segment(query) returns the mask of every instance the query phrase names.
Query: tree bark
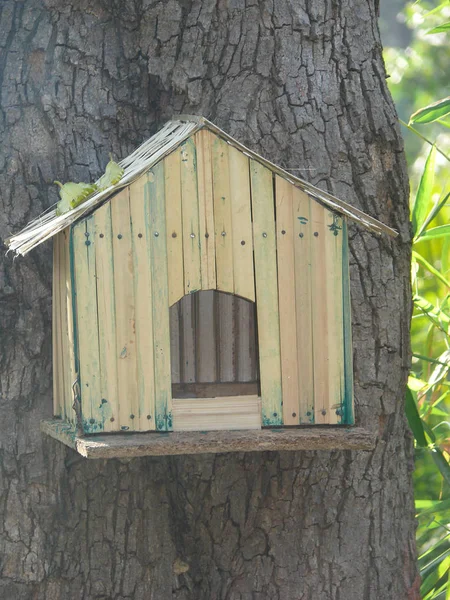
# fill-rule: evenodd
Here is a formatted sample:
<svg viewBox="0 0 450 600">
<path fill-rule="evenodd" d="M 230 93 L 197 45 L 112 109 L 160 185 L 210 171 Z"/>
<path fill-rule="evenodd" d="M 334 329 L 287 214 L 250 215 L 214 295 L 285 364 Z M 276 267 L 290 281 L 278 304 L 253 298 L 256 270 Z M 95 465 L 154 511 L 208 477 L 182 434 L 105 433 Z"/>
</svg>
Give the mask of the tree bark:
<svg viewBox="0 0 450 600">
<path fill-rule="evenodd" d="M 419 599 L 412 486 L 413 444 L 404 416 L 403 398 L 409 363 L 409 324 L 410 314 L 408 188 L 403 149 L 394 108 L 386 86 L 374 0 L 171 0 L 163 1 L 139 0 L 3 0 L 0 6 L 0 159 L 1 237 L 8 237 L 58 199 L 53 180 L 93 181 L 105 167 L 109 151 L 120 159 L 153 133 L 163 121 L 179 113 L 202 114 L 264 156 L 346 200 L 399 230 L 399 238 L 377 237 L 353 225 L 350 230 L 356 413 L 357 423 L 379 434 L 375 451 L 279 452 L 89 461 L 39 433 L 39 421 L 52 413 L 51 324 L 51 242 L 22 259 L 4 258 L 0 273 L 1 316 L 0 481 L 0 597 L 6 600 L 126 600 L 407 600 Z"/>
</svg>

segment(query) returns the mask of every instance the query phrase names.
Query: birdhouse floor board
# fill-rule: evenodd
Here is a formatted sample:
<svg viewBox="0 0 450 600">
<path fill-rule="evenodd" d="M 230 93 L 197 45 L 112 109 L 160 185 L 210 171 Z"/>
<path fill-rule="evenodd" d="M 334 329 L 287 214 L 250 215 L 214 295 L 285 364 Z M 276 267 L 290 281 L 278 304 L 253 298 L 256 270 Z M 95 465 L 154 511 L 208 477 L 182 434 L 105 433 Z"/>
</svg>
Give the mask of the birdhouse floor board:
<svg viewBox="0 0 450 600">
<path fill-rule="evenodd" d="M 376 442 L 376 435 L 368 430 L 358 427 L 333 426 L 233 431 L 193 432 L 107 434 L 88 437 L 78 436 L 71 425 L 58 419 L 41 421 L 41 431 L 75 450 L 86 459 L 129 458 L 147 456 L 266 451 L 331 450 L 372 450 Z"/>
</svg>

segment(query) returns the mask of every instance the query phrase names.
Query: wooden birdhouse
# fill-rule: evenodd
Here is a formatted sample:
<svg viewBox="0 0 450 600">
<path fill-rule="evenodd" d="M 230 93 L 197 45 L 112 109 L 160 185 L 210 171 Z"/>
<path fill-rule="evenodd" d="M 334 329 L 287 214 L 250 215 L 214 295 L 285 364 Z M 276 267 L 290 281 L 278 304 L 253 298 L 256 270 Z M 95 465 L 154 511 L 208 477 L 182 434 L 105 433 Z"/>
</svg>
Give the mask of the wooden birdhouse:
<svg viewBox="0 0 450 600">
<path fill-rule="evenodd" d="M 170 123 L 121 163 L 125 170 L 120 182 L 59 217 L 52 212 L 9 240 L 11 247 L 22 254 L 54 235 L 53 298 L 53 342 L 54 420 L 43 425 L 45 431 L 77 449 L 86 456 L 119 456 L 212 451 L 331 447 L 369 447 L 370 436 L 354 426 L 353 385 L 347 218 L 375 232 L 396 233 L 364 213 L 279 168 L 248 149 L 203 118 L 183 117 Z"/>
</svg>

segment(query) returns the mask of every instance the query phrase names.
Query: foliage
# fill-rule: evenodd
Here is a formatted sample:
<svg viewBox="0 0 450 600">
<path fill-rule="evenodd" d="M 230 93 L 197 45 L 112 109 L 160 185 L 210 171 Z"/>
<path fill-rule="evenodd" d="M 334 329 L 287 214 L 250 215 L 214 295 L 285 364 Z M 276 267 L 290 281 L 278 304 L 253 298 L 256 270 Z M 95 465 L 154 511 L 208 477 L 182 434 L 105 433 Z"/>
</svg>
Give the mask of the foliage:
<svg viewBox="0 0 450 600">
<path fill-rule="evenodd" d="M 411 331 L 413 362 L 406 399 L 407 417 L 416 442 L 415 496 L 419 524 L 418 531 L 419 565 L 422 577 L 421 592 L 424 600 L 450 600 L 450 411 L 450 207 L 447 181 L 450 165 L 447 148 L 450 144 L 447 130 L 450 126 L 450 98 L 446 97 L 450 53 L 448 44 L 450 3 L 446 1 L 435 5 L 424 2 L 409 4 L 405 12 L 415 34 L 411 47 L 404 49 L 389 49 L 386 55 L 388 67 L 393 75 L 391 89 L 401 115 L 410 114 L 406 142 L 413 183 L 417 179 L 411 210 L 413 240 L 412 273 L 414 304 Z M 423 140 L 427 156 L 423 164 Z M 415 129 L 425 126 L 426 130 Z"/>
</svg>

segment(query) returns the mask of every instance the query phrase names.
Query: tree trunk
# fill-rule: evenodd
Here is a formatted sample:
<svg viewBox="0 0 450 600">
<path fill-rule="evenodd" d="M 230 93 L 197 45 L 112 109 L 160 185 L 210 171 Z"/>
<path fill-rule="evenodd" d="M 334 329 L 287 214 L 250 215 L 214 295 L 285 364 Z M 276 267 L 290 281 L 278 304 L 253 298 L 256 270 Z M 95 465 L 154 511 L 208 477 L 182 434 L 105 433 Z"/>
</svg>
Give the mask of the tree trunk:
<svg viewBox="0 0 450 600">
<path fill-rule="evenodd" d="M 179 113 L 202 114 L 263 155 L 400 230 L 397 240 L 375 236 L 354 225 L 350 230 L 356 413 L 357 423 L 379 433 L 373 453 L 344 451 L 230 454 L 88 462 L 57 442 L 40 437 L 39 421 L 52 414 L 51 327 L 51 242 L 21 259 L 4 258 L 0 273 L 1 315 L 0 486 L 0 597 L 9 600 L 131 599 L 136 600 L 418 600 L 412 482 L 413 444 L 404 416 L 403 397 L 409 362 L 409 321 L 410 315 L 408 189 L 404 157 L 396 116 L 386 85 L 374 0 L 169 0 L 160 3 L 147 0 L 3 0 L 0 6 L 0 144 L 1 236 L 9 236 L 58 199 L 53 180 L 93 181 L 103 170 L 110 150 L 119 159 L 152 134 L 162 122 Z"/>
</svg>

